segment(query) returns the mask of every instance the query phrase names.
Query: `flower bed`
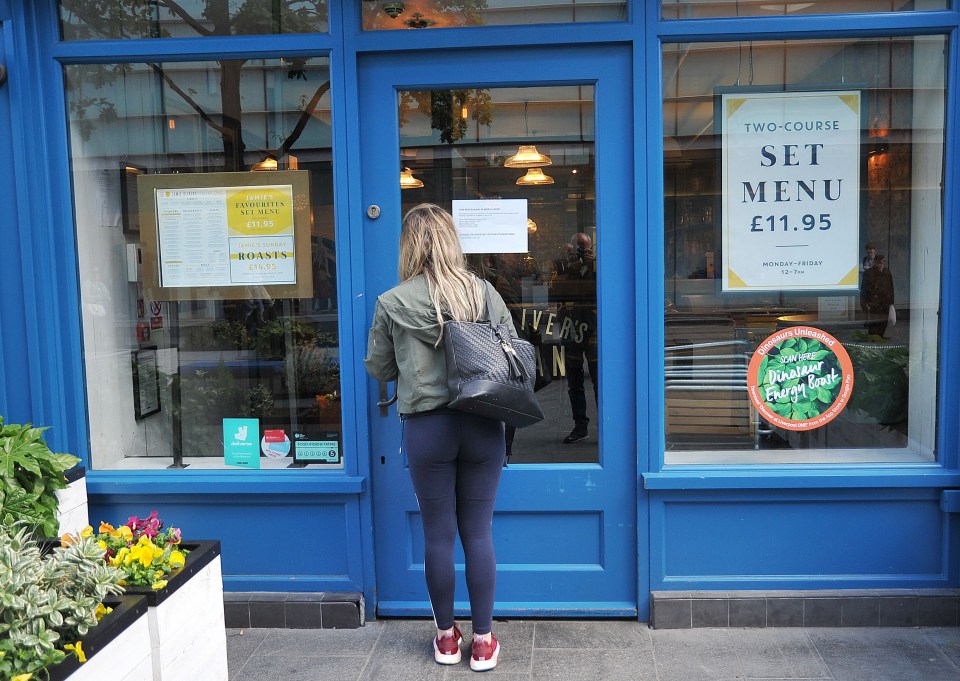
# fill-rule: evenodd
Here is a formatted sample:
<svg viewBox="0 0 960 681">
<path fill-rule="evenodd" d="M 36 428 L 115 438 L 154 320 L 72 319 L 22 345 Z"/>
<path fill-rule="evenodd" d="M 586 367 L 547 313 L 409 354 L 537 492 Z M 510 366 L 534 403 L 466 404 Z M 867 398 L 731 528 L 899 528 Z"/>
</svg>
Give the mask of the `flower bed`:
<svg viewBox="0 0 960 681">
<path fill-rule="evenodd" d="M 166 528 L 154 510 L 146 518 L 130 517 L 127 523 L 116 528 L 108 523 L 101 523 L 97 535 L 90 526 L 81 531 L 81 537 L 90 536 L 106 551 L 106 562 L 123 572 L 125 592 L 146 598 L 152 678 L 156 681 L 181 681 L 186 679 L 227 680 L 226 634 L 224 620 L 222 576 L 219 540 L 182 541 L 179 528 Z"/>
<path fill-rule="evenodd" d="M 146 598 L 141 595 L 124 595 L 105 600 L 105 604 L 113 610 L 84 636 L 77 648 L 77 656 L 70 656 L 61 663 L 48 668 L 49 681 L 100 681 L 107 679 L 118 681 L 148 681 L 153 678 L 153 673 L 147 613 L 148 609 Z"/>
</svg>

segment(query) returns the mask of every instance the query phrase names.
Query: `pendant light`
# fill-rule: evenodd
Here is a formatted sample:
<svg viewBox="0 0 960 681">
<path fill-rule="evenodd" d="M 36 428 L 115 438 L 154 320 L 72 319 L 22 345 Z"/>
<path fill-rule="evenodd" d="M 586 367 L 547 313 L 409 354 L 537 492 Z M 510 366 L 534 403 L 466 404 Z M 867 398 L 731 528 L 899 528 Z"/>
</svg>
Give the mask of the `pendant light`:
<svg viewBox="0 0 960 681">
<path fill-rule="evenodd" d="M 535 145 L 520 145 L 517 153 L 507 158 L 503 165 L 508 168 L 529 168 L 546 166 L 552 164 L 552 160 L 549 156 L 539 153 Z"/>
<path fill-rule="evenodd" d="M 277 159 L 267 156 L 261 161 L 252 165 L 250 168 L 251 171 L 274 171 L 278 170 L 278 163 Z"/>
<path fill-rule="evenodd" d="M 546 166 L 552 164 L 552 159 L 548 156 L 540 153 L 537 149 L 535 145 L 520 145 L 516 154 L 507 158 L 504 163 L 504 167 L 511 168 L 529 168 Z M 523 113 L 524 119 L 525 135 L 529 138 L 528 113 L 528 102 L 524 102 L 524 109 Z"/>
<path fill-rule="evenodd" d="M 401 189 L 407 189 L 420 188 L 424 186 L 423 182 L 413 176 L 411 169 L 404 167 L 400 174 L 400 185 Z"/>
<path fill-rule="evenodd" d="M 526 174 L 516 180 L 516 185 L 548 185 L 554 183 L 554 179 L 551 177 L 544 174 L 541 168 L 537 167 L 535 168 L 529 168 Z"/>
</svg>

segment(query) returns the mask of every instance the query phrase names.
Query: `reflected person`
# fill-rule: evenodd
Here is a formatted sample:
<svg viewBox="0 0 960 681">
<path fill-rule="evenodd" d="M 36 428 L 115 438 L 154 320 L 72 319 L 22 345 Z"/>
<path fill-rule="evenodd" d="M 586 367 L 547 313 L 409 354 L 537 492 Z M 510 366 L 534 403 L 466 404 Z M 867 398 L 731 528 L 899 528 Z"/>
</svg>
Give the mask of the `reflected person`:
<svg viewBox="0 0 960 681">
<path fill-rule="evenodd" d="M 596 264 L 592 241 L 584 232 L 577 232 L 564 247 L 566 257 L 556 264 L 557 269 L 553 283 L 554 296 L 561 304 L 559 312 L 561 317 L 568 317 L 572 320 L 574 331 L 565 346 L 565 363 L 569 397 L 574 424 L 572 431 L 562 440 L 565 445 L 585 440 L 589 435 L 585 383 L 585 363 L 589 370 L 596 405 L 598 402 L 598 376 Z"/>
<path fill-rule="evenodd" d="M 862 310 L 868 315 L 867 330 L 872 335 L 877 335 L 884 338 L 888 323 L 890 308 L 894 302 L 894 286 L 891 272 L 886 267 L 885 256 L 877 254 L 874 259 L 873 266 L 864 273 L 861 289 L 860 302 Z"/>
</svg>

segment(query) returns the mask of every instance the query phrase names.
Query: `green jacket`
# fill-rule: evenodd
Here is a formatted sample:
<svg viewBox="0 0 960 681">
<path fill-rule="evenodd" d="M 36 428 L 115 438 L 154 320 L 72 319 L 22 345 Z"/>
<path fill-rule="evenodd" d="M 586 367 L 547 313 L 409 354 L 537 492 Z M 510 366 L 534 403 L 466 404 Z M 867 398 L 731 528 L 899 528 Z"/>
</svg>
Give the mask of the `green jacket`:
<svg viewBox="0 0 960 681">
<path fill-rule="evenodd" d="M 440 332 L 425 277 L 418 275 L 386 292 L 378 297 L 368 341 L 367 354 L 364 361 L 369 374 L 381 381 L 397 381 L 398 413 L 405 414 L 426 411 L 446 406 L 450 402 L 446 374 L 446 362 L 443 343 L 436 345 Z M 513 337 L 517 337 L 511 316 L 501 297 L 489 282 L 485 282 L 493 308 L 491 318 L 501 323 L 508 324 Z"/>
</svg>

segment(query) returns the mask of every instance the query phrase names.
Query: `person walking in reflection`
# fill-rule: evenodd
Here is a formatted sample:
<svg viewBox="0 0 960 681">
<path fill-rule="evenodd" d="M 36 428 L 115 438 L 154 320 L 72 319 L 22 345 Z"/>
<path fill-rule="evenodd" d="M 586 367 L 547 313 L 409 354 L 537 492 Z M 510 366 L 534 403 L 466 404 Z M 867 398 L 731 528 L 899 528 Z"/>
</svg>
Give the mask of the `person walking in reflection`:
<svg viewBox="0 0 960 681">
<path fill-rule="evenodd" d="M 574 424 L 572 431 L 562 440 L 565 445 L 585 440 L 589 435 L 585 383 L 585 363 L 589 370 L 596 405 L 598 402 L 598 380 L 596 264 L 592 241 L 584 232 L 577 232 L 564 247 L 566 259 L 558 263 L 553 284 L 553 296 L 561 305 L 559 312 L 560 318 L 569 317 L 573 323 L 565 345 L 565 363 L 568 392 Z"/>
<path fill-rule="evenodd" d="M 484 317 L 509 327 L 512 337 L 518 337 L 509 311 L 494 286 L 469 272 L 451 215 L 434 204 L 420 204 L 406 213 L 401 226 L 399 274 L 402 283 L 378 297 L 365 360 L 368 372 L 380 381 L 397 381 L 398 408 L 403 420 L 402 442 L 422 517 L 425 549 L 424 572 L 437 629 L 433 644 L 435 662 L 454 665 L 460 661 L 462 635 L 454 620 L 455 542 L 458 533 L 464 550 L 466 580 L 470 599 L 473 636 L 470 668 L 480 672 L 496 667 L 501 648 L 492 631 L 496 566 L 492 536 L 493 509 L 505 456 L 504 422 L 450 409 L 442 331 L 444 319 L 476 321 Z M 491 309 L 486 309 L 485 294 L 489 296 Z"/>
<path fill-rule="evenodd" d="M 884 338 L 888 323 L 890 313 L 890 309 L 894 302 L 894 286 L 891 272 L 886 267 L 884 255 L 877 254 L 874 259 L 873 266 L 864 273 L 861 289 L 860 302 L 861 308 L 868 316 L 867 328 L 869 333 Z"/>
<path fill-rule="evenodd" d="M 867 243 L 865 247 L 865 254 L 862 259 L 861 270 L 863 273 L 873 267 L 876 255 L 876 249 L 872 243 Z"/>
</svg>

